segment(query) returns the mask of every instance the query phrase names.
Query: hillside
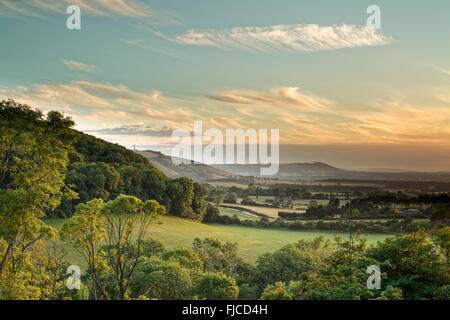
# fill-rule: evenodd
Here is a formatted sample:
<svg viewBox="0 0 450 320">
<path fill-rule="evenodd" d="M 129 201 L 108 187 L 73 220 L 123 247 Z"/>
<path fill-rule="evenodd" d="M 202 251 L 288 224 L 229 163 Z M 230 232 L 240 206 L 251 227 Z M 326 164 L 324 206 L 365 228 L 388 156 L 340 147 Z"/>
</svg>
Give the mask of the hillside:
<svg viewBox="0 0 450 320">
<path fill-rule="evenodd" d="M 88 134 L 74 130 L 77 137 L 73 146 L 78 154 L 71 154 L 71 163 L 78 162 L 101 162 L 110 164 L 125 165 L 141 165 L 147 168 L 152 168 L 152 166 L 148 159 L 120 145 L 105 141 Z"/>
<path fill-rule="evenodd" d="M 341 169 L 322 162 L 314 162 L 312 163 L 294 163 L 280 164 L 278 174 L 267 178 L 283 180 L 365 180 L 392 181 L 413 181 L 417 182 L 424 181 L 450 182 L 450 172 L 421 172 L 394 170 L 385 169 L 384 171 L 358 171 Z M 147 151 L 135 151 L 149 160 L 152 165 L 169 177 L 174 178 L 185 176 L 196 181 L 201 182 L 211 180 L 217 180 L 239 178 L 252 176 L 257 177 L 261 177 L 260 172 L 262 165 L 256 164 L 216 164 L 212 165 L 198 164 L 185 164 L 177 165 L 173 163 L 170 157 L 156 151 L 146 150 Z"/>
<path fill-rule="evenodd" d="M 146 151 L 136 151 L 136 153 L 140 154 L 150 161 L 151 164 L 170 178 L 187 177 L 198 182 L 210 180 L 221 179 L 235 178 L 236 175 L 214 167 L 202 164 L 183 164 L 177 165 L 173 163 L 170 157 L 158 152 L 148 150 Z"/>
</svg>

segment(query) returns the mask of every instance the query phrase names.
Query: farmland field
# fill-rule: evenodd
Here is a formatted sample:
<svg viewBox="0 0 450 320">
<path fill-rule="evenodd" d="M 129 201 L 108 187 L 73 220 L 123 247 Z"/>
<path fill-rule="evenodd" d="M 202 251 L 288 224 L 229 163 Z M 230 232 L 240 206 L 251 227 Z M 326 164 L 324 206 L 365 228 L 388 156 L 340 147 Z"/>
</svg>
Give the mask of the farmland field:
<svg viewBox="0 0 450 320">
<path fill-rule="evenodd" d="M 294 205 L 295 209 L 302 209 L 306 210 L 309 206 L 311 201 L 315 201 L 319 205 L 321 205 L 326 206 L 329 202 L 331 200 L 325 199 L 294 199 L 296 200 L 292 200 L 292 204 Z M 249 196 L 249 198 L 255 201 L 262 203 L 267 200 L 275 200 L 275 196 L 259 196 L 257 200 L 255 196 Z M 340 200 L 340 204 L 341 206 L 345 206 L 349 201 L 350 200 Z M 288 210 L 278 209 L 280 210 L 278 211 L 290 211 Z"/>
<path fill-rule="evenodd" d="M 231 217 L 235 215 L 242 220 L 258 220 L 261 219 L 257 216 L 250 213 L 247 213 L 243 211 L 237 209 L 225 208 L 221 207 L 220 210 L 220 214 L 222 215 L 226 215 Z"/>
<path fill-rule="evenodd" d="M 278 212 L 282 211 L 287 212 L 300 212 L 292 209 L 286 209 L 267 207 L 252 206 L 244 205 L 239 205 L 227 204 L 228 206 L 232 206 L 238 208 L 236 209 L 243 208 L 248 209 L 258 213 L 263 214 L 270 217 L 275 219 L 278 218 Z"/>
<path fill-rule="evenodd" d="M 346 235 L 338 232 L 316 231 L 302 231 L 282 230 L 251 228 L 239 226 L 230 226 L 210 224 L 208 225 L 174 217 L 167 216 L 161 218 L 159 223 L 156 223 L 150 226 L 147 237 L 157 239 L 163 243 L 166 248 L 173 248 L 183 246 L 190 248 L 194 239 L 197 237 L 201 238 L 212 237 L 224 241 L 237 242 L 239 246 L 239 254 L 245 261 L 253 263 L 260 254 L 277 250 L 287 243 L 292 243 L 302 239 L 310 239 L 322 235 L 329 239 L 333 239 L 335 235 Z M 60 245 L 65 247 L 68 253 L 66 259 L 68 263 L 77 265 L 84 266 L 81 255 L 72 247 L 63 242 L 59 241 Z M 391 236 L 382 234 L 371 234 L 366 236 L 369 244 L 372 244 Z M 45 221 L 59 230 L 65 220 L 63 219 L 49 219 Z"/>
</svg>

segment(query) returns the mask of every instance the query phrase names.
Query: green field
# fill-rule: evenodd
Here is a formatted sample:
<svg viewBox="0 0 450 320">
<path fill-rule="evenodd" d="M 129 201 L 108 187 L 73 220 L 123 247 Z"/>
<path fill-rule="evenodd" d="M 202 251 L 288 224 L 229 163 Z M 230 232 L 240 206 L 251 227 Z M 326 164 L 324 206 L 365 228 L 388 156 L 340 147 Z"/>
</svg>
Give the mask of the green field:
<svg viewBox="0 0 450 320">
<path fill-rule="evenodd" d="M 261 219 L 259 217 L 246 212 L 234 209 L 229 208 L 225 208 L 221 207 L 220 210 L 220 214 L 222 215 L 226 215 L 232 217 L 232 216 L 236 216 L 242 220 L 257 220 Z"/>
<path fill-rule="evenodd" d="M 245 189 L 249 186 L 246 184 L 239 183 L 237 182 L 219 181 L 216 181 L 212 182 L 206 182 L 210 185 L 216 188 L 217 187 L 227 187 L 227 188 L 231 187 L 235 187 L 243 189 Z"/>
<path fill-rule="evenodd" d="M 265 252 L 271 252 L 281 248 L 284 244 L 295 242 L 301 239 L 310 239 L 322 235 L 329 239 L 333 239 L 335 235 L 340 235 L 336 232 L 317 231 L 313 232 L 282 230 L 251 228 L 239 226 L 212 225 L 208 225 L 174 217 L 164 217 L 160 219 L 160 223 L 152 224 L 146 236 L 160 240 L 167 248 L 173 248 L 183 246 L 190 248 L 195 237 L 203 238 L 213 237 L 223 241 L 237 242 L 239 246 L 239 255 L 246 261 L 253 263 L 259 255 Z M 68 263 L 77 265 L 84 266 L 81 255 L 73 248 L 64 243 L 59 243 L 66 248 L 68 254 L 66 259 Z M 368 243 L 372 244 L 389 236 L 380 234 L 367 235 Z M 45 221 L 59 230 L 64 222 L 64 219 L 49 219 Z"/>
</svg>

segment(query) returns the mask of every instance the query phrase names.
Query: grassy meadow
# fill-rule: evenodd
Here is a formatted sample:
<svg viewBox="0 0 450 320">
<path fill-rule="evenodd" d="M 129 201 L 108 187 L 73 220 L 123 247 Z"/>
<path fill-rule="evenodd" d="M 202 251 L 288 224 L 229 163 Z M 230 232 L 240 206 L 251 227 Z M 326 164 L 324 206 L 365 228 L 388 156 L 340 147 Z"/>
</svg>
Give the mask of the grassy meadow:
<svg viewBox="0 0 450 320">
<path fill-rule="evenodd" d="M 224 241 L 237 242 L 239 246 L 239 255 L 247 262 L 253 263 L 259 255 L 265 252 L 272 252 L 280 248 L 286 244 L 295 242 L 301 239 L 310 239 L 322 235 L 329 239 L 333 239 L 335 235 L 346 235 L 338 232 L 316 231 L 298 231 L 266 229 L 252 228 L 230 225 L 230 226 L 210 224 L 204 224 L 170 216 L 161 217 L 158 222 L 151 225 L 147 234 L 147 238 L 155 238 L 162 242 L 166 248 L 173 248 L 182 246 L 191 248 L 193 240 L 197 237 L 201 238 L 212 237 Z M 59 244 L 65 248 L 67 252 L 67 263 L 84 266 L 82 257 L 73 247 L 59 240 Z M 376 234 L 366 235 L 369 244 L 373 244 L 392 235 Z M 59 230 L 65 221 L 64 219 L 47 219 L 46 222 Z"/>
</svg>

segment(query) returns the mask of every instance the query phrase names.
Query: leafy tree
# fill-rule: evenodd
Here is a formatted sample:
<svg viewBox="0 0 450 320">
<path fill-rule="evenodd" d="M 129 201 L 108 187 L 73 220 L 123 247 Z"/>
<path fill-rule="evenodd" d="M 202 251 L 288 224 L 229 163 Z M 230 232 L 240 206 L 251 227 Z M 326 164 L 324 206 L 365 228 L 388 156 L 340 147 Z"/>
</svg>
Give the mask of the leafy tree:
<svg viewBox="0 0 450 320">
<path fill-rule="evenodd" d="M 143 177 L 141 169 L 131 165 L 121 166 L 118 170 L 120 175 L 121 181 L 121 193 L 129 195 L 134 196 L 141 199 L 145 199 L 146 195 L 143 189 Z"/>
<path fill-rule="evenodd" d="M 276 282 L 276 283 L 272 285 L 268 285 L 264 290 L 260 298 L 262 300 L 291 300 L 291 298 L 287 291 L 286 292 L 286 287 L 284 282 Z"/>
<path fill-rule="evenodd" d="M 340 205 L 340 200 L 338 198 L 334 198 L 329 201 L 328 206 L 331 209 L 338 209 Z"/>
<path fill-rule="evenodd" d="M 27 300 L 50 299 L 54 300 L 71 298 L 76 299 L 77 295 L 70 294 L 65 286 L 66 274 L 65 252 L 57 247 L 55 242 L 51 242 L 47 240 L 39 240 L 34 245 L 32 249 L 28 251 L 28 255 L 20 263 L 22 266 L 18 274 L 8 273 L 3 276 L 0 282 L 0 300 Z M 0 252 L 4 251 L 4 243 L 0 242 Z"/>
<path fill-rule="evenodd" d="M 434 228 L 431 233 L 431 240 L 442 254 L 442 255 L 445 259 L 448 265 L 449 264 L 450 266 L 450 227 L 446 227 L 441 229 Z"/>
<path fill-rule="evenodd" d="M 207 205 L 206 212 L 204 217 L 203 222 L 208 223 L 216 222 L 219 216 L 220 216 L 220 212 L 218 208 L 215 206 L 209 203 Z"/>
<path fill-rule="evenodd" d="M 169 180 L 163 173 L 155 168 L 145 168 L 142 173 L 143 177 L 142 182 L 142 187 L 147 196 L 141 200 L 147 200 L 152 199 L 156 201 L 161 204 L 165 203 L 166 192 L 166 185 Z"/>
<path fill-rule="evenodd" d="M 231 274 L 238 261 L 237 252 L 237 243 L 232 243 L 228 242 L 224 243 L 216 239 L 206 238 L 202 240 L 198 238 L 195 238 L 193 244 L 193 249 L 195 253 L 199 256 L 203 263 L 203 268 L 205 272 L 222 272 L 226 274 Z"/>
<path fill-rule="evenodd" d="M 136 298 L 143 296 L 150 298 L 169 300 L 174 300 L 189 299 L 192 288 L 192 282 L 189 270 L 180 266 L 180 264 L 174 261 L 164 261 L 157 257 L 153 257 L 147 259 L 137 266 L 135 274 L 130 282 L 131 297 Z"/>
<path fill-rule="evenodd" d="M 99 212 L 104 202 L 100 199 L 94 199 L 85 204 L 79 204 L 76 208 L 76 212 L 74 216 L 64 224 L 61 233 L 61 238 L 75 247 L 83 256 L 85 261 L 89 268 L 91 278 L 95 287 L 94 294 L 95 299 L 98 299 L 97 289 L 104 299 L 108 300 L 109 296 L 106 290 L 106 284 L 102 283 L 101 279 L 101 275 L 109 270 L 105 256 L 105 252 L 100 250 L 100 246 L 105 237 L 106 233 L 103 222 L 103 218 Z"/>
<path fill-rule="evenodd" d="M 198 284 L 194 290 L 199 299 L 218 300 L 233 300 L 237 299 L 239 293 L 239 289 L 235 282 L 236 281 L 232 278 L 220 273 L 211 273 L 207 272 L 207 273 L 202 274 Z"/>
<path fill-rule="evenodd" d="M 236 204 L 238 199 L 238 194 L 235 192 L 230 192 L 226 195 L 225 200 L 226 203 Z"/>
<path fill-rule="evenodd" d="M 216 207 L 220 207 L 225 199 L 226 194 L 227 196 L 227 191 L 224 189 L 215 189 L 213 192 L 213 200 Z"/>
<path fill-rule="evenodd" d="M 395 288 L 391 286 L 387 286 L 385 290 L 382 292 L 380 296 L 375 299 L 376 300 L 403 300 L 403 296 L 402 291 L 400 288 Z"/>
<path fill-rule="evenodd" d="M 64 182 L 65 173 L 69 160 L 69 152 L 73 150 L 71 146 L 75 139 L 71 128 L 74 124 L 72 120 L 57 112 L 50 112 L 45 116 L 42 112 L 10 100 L 0 102 L 0 240 L 3 244 L 3 248 L 0 252 L 0 282 L 9 280 L 13 282 L 24 275 L 30 253 L 37 242 L 42 239 L 52 240 L 56 238 L 56 230 L 44 223 L 41 219 L 47 212 L 56 208 L 64 197 L 71 198 L 76 196 Z"/>
<path fill-rule="evenodd" d="M 104 204 L 100 210 L 101 214 L 104 218 L 104 224 L 106 232 L 105 238 L 108 249 L 106 253 L 108 264 L 114 276 L 115 283 L 119 289 L 119 298 L 123 299 L 127 297 L 127 289 L 136 267 L 143 254 L 143 243 L 149 226 L 153 219 L 165 213 L 165 208 L 152 199 L 144 203 L 136 197 L 121 195 L 119 197 Z M 129 250 L 133 240 L 135 241 L 135 246 L 132 246 L 133 250 Z"/>
<path fill-rule="evenodd" d="M 446 203 L 448 204 L 441 204 L 437 206 L 434 210 L 432 214 L 431 219 L 432 222 L 436 222 L 444 220 L 449 220 L 450 218 L 450 204 Z"/>
<path fill-rule="evenodd" d="M 191 206 L 194 193 L 194 186 L 193 181 L 187 178 L 183 177 L 184 178 L 173 179 L 167 183 L 167 194 L 168 200 L 167 204 L 168 212 L 172 215 L 180 217 L 189 219 L 196 220 L 196 216 L 193 211 Z"/>
<path fill-rule="evenodd" d="M 53 214 L 54 215 L 62 217 L 67 217 L 71 215 L 76 205 L 80 203 L 85 203 L 95 198 L 107 201 L 117 196 L 118 195 L 117 190 L 121 182 L 121 177 L 114 167 L 105 163 L 100 162 L 98 163 L 75 163 L 70 166 L 66 178 L 66 183 L 72 186 L 79 196 L 78 198 L 70 201 L 63 201 L 61 205 Z"/>
<path fill-rule="evenodd" d="M 239 292 L 238 299 L 241 300 L 257 300 L 258 298 L 258 289 L 255 287 L 247 283 L 245 283 L 240 286 L 239 287 Z"/>
<path fill-rule="evenodd" d="M 312 253 L 299 249 L 294 244 L 289 244 L 273 253 L 265 253 L 258 257 L 256 263 L 254 272 L 252 276 L 252 283 L 258 287 L 261 293 L 269 284 L 273 284 L 280 281 L 287 283 L 290 281 L 296 280 L 301 277 L 301 275 L 314 269 L 320 261 L 318 257 Z"/>
<path fill-rule="evenodd" d="M 193 192 L 192 205 L 192 209 L 195 214 L 195 220 L 198 221 L 202 221 L 206 212 L 207 208 L 207 202 L 205 201 L 205 197 L 207 193 L 206 189 L 199 184 L 198 183 L 194 183 L 193 188 L 194 186 Z"/>
<path fill-rule="evenodd" d="M 161 259 L 168 261 L 175 261 L 179 263 L 182 267 L 193 270 L 201 271 L 203 268 L 203 264 L 199 257 L 192 250 L 182 247 L 174 249 L 172 249 L 165 252 L 161 255 Z"/>
<path fill-rule="evenodd" d="M 142 249 L 142 255 L 145 257 L 149 257 L 162 254 L 165 250 L 165 248 L 162 242 L 156 239 L 150 239 L 142 241 L 141 245 Z M 135 245 L 137 244 L 132 244 Z"/>
<path fill-rule="evenodd" d="M 335 259 L 336 263 L 342 263 L 351 264 L 356 257 L 361 256 L 364 252 L 366 248 L 366 239 L 361 237 L 361 233 L 358 229 L 358 231 L 349 233 L 348 239 L 345 239 L 339 236 L 335 237 L 335 241 L 337 249 L 331 259 Z"/>
<path fill-rule="evenodd" d="M 384 283 L 385 286 L 390 285 L 401 289 L 405 299 L 432 299 L 439 295 L 442 287 L 450 283 L 450 269 L 448 263 L 442 253 L 430 239 L 424 229 L 420 229 L 413 233 L 405 235 L 398 235 L 394 237 L 385 239 L 376 246 L 367 250 L 366 256 L 381 262 L 380 268 L 387 274 Z"/>
</svg>

